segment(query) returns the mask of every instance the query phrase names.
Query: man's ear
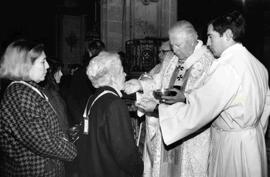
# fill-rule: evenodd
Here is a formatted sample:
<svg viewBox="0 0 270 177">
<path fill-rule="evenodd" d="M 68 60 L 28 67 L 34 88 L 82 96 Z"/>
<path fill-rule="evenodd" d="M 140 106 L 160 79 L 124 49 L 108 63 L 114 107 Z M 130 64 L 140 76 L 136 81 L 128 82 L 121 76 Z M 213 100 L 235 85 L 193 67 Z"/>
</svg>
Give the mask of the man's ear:
<svg viewBox="0 0 270 177">
<path fill-rule="evenodd" d="M 224 32 L 223 36 L 224 35 L 227 41 L 231 41 L 229 40 L 233 39 L 233 34 L 231 30 L 232 29 L 228 29 Z"/>
</svg>

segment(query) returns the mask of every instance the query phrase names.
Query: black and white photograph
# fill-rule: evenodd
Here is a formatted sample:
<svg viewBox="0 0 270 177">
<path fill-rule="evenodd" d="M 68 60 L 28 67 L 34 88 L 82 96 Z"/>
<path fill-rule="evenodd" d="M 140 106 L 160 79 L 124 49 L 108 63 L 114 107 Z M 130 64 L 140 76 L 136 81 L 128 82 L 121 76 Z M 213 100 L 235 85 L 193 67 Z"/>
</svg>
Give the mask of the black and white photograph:
<svg viewBox="0 0 270 177">
<path fill-rule="evenodd" d="M 270 128 L 269 124 L 270 108 L 270 0 L 51 0 L 3 0 L 0 7 L 0 177 L 270 177 Z"/>
</svg>

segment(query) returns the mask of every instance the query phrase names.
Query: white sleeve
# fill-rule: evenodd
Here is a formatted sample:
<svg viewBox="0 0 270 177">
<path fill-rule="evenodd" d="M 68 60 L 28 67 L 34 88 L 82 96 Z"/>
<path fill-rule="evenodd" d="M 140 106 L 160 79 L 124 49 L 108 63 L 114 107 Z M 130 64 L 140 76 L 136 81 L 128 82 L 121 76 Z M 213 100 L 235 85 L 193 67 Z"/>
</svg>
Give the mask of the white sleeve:
<svg viewBox="0 0 270 177">
<path fill-rule="evenodd" d="M 169 145 L 177 141 L 194 132 L 210 122 L 225 108 L 227 104 L 232 98 L 237 91 L 240 85 L 240 80 L 235 72 L 232 68 L 228 67 L 220 66 L 209 76 L 209 80 L 201 87 L 195 90 L 187 95 L 187 104 L 181 103 L 176 103 L 172 105 L 168 105 L 162 104 L 159 107 L 159 117 L 162 134 L 165 144 Z"/>
<path fill-rule="evenodd" d="M 265 102 L 263 114 L 262 113 L 261 119 L 260 121 L 263 127 L 264 133 L 266 133 L 268 125 L 269 120 L 270 108 L 270 92 L 269 87 L 267 93 L 266 97 L 266 101 Z"/>
</svg>

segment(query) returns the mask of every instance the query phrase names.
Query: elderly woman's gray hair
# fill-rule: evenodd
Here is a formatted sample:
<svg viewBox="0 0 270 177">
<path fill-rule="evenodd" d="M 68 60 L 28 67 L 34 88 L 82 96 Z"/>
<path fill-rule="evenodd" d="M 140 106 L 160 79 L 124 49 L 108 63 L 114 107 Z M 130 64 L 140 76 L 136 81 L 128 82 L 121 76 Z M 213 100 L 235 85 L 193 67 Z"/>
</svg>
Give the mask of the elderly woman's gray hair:
<svg viewBox="0 0 270 177">
<path fill-rule="evenodd" d="M 106 52 L 104 51 L 102 52 L 91 60 L 87 68 L 86 73 L 88 77 L 92 83 L 92 85 L 96 88 L 103 86 L 105 86 L 110 85 L 112 81 L 111 78 L 113 77 L 117 77 L 118 69 L 122 66 L 121 63 L 120 56 L 116 53 Z"/>
</svg>

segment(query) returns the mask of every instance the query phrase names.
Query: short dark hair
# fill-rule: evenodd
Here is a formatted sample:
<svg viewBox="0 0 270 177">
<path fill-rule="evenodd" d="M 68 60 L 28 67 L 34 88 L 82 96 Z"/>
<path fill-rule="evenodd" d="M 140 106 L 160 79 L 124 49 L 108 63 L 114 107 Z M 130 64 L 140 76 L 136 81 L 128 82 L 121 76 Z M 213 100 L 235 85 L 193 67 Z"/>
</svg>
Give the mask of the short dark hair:
<svg viewBox="0 0 270 177">
<path fill-rule="evenodd" d="M 98 55 L 99 53 L 105 49 L 105 44 L 100 40 L 94 40 L 90 42 L 89 41 L 87 48 L 88 46 L 88 50 L 92 53 L 93 56 L 91 57 L 94 57 Z"/>
<path fill-rule="evenodd" d="M 88 53 L 86 55 L 83 60 L 83 65 L 86 66 L 87 66 L 89 62 L 93 57 L 97 56 L 100 52 L 105 50 L 105 45 L 101 40 L 97 39 L 93 40 L 92 40 L 88 42 L 87 43 L 86 47 L 88 52 L 92 52 L 91 53 L 92 55 L 93 56 L 89 57 Z"/>
<path fill-rule="evenodd" d="M 210 24 L 212 25 L 214 30 L 220 34 L 222 36 L 224 32 L 228 29 L 232 30 L 234 42 L 235 41 L 238 42 L 242 42 L 243 39 L 245 34 L 245 24 L 246 26 L 245 20 L 243 16 L 240 12 L 236 11 L 234 11 L 222 16 L 220 16 L 210 21 L 209 26 Z"/>
</svg>

